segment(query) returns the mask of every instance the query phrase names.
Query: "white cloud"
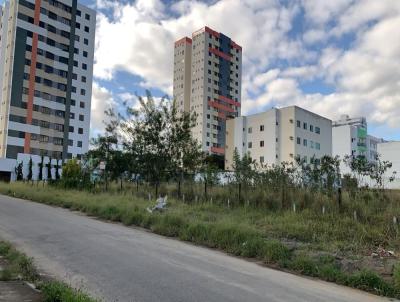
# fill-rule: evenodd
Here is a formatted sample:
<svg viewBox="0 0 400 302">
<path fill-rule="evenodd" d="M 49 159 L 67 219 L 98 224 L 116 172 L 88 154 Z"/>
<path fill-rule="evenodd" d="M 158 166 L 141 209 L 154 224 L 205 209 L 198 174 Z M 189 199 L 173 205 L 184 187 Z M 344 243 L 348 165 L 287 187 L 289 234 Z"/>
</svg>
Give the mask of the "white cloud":
<svg viewBox="0 0 400 302">
<path fill-rule="evenodd" d="M 366 115 L 370 122 L 400 128 L 400 17 L 400 0 L 338 0 L 332 1 L 310 0 L 295 0 L 285 7 L 274 0 L 226 0 L 214 1 L 210 4 L 200 1 L 180 0 L 168 7 L 160 0 L 138 0 L 133 3 L 105 0 L 96 0 L 99 8 L 113 11 L 111 15 L 99 13 L 98 18 L 94 74 L 97 79 L 109 80 L 114 78 L 116 72 L 125 71 L 142 77 L 141 85 L 145 87 L 157 87 L 167 93 L 172 94 L 173 42 L 206 25 L 226 34 L 243 46 L 242 113 L 261 111 L 270 106 L 299 105 L 331 118 L 337 118 L 341 114 Z M 301 82 L 320 79 L 335 88 L 335 92 L 325 95 L 318 93 L 305 94 L 301 90 Z M 298 37 L 289 35 L 294 25 L 294 18 L 304 9 L 304 29 L 295 28 L 303 32 Z M 113 99 L 111 92 L 94 84 L 94 98 Z M 349 33 L 356 38 L 344 47 L 340 43 L 340 38 Z M 116 95 L 116 100 L 134 101 L 133 95 L 125 93 Z M 314 48 L 324 42 L 324 50 Z M 174 16 L 168 15 L 172 11 Z M 95 120 L 95 127 L 99 126 Z"/>
<path fill-rule="evenodd" d="M 104 129 L 104 125 L 103 121 L 107 121 L 107 118 L 103 112 L 110 108 L 116 108 L 117 104 L 111 91 L 107 90 L 106 88 L 102 87 L 95 81 L 93 84 L 92 96 L 91 111 L 91 136 L 93 136 L 100 132 Z"/>
</svg>

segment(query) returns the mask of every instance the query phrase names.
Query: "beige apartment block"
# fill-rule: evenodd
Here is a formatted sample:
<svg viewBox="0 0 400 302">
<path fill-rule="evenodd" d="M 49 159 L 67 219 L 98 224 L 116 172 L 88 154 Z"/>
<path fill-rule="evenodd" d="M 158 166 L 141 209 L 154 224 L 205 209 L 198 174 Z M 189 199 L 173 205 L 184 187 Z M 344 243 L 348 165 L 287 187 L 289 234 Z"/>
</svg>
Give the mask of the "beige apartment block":
<svg viewBox="0 0 400 302">
<path fill-rule="evenodd" d="M 296 106 L 281 108 L 273 108 L 265 112 L 235 118 L 227 120 L 225 156 L 225 170 L 232 170 L 233 166 L 233 155 L 236 148 L 240 157 L 244 156 L 247 152 L 258 164 L 269 165 L 275 165 L 284 162 L 293 162 L 298 155 L 309 163 L 314 159 L 318 160 L 325 155 L 332 155 L 332 124 L 331 120 Z"/>
<path fill-rule="evenodd" d="M 173 95 L 180 112 L 189 112 L 196 113 L 197 119 L 193 132 L 193 136 L 201 145 L 204 152 L 224 155 L 225 149 L 226 118 L 241 116 L 241 85 L 242 63 L 242 48 L 224 34 L 217 32 L 208 27 L 204 27 L 192 34 L 192 38 L 185 37 L 175 42 L 174 49 L 174 62 Z"/>
</svg>

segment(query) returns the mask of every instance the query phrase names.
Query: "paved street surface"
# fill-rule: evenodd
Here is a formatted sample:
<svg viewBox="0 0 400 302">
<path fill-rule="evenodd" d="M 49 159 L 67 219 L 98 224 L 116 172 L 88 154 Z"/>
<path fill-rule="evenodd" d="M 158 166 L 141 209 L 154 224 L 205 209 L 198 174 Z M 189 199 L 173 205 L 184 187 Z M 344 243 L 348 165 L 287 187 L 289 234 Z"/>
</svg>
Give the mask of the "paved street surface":
<svg viewBox="0 0 400 302">
<path fill-rule="evenodd" d="M 137 229 L 125 227 L 121 225 L 103 222 L 61 209 L 0 195 L 0 236 L 14 243 L 35 260 L 40 269 L 73 285 L 85 288 L 91 293 L 108 301 L 144 301 L 155 302 L 204 301 L 211 302 L 236 301 L 240 302 L 251 301 L 305 301 L 309 302 L 316 301 L 355 301 L 370 302 L 387 300 L 363 292 L 329 283 L 313 280 L 266 268 L 247 261 L 228 256 L 220 252 L 198 247 L 156 235 Z"/>
</svg>

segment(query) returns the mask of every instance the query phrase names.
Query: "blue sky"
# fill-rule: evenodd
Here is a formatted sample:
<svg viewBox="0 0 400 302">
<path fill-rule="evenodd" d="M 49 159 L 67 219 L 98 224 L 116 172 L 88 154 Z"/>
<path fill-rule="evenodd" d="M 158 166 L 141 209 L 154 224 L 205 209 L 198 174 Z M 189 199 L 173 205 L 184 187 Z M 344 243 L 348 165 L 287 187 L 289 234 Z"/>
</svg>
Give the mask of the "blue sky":
<svg viewBox="0 0 400 302">
<path fill-rule="evenodd" d="M 229 36 L 243 47 L 242 109 L 244 114 L 258 112 L 276 106 L 298 105 L 335 120 L 343 114 L 354 116 L 363 115 L 368 119 L 370 133 L 387 139 L 400 140 L 400 26 L 400 1 L 396 0 L 265 0 L 175 1 L 141 0 L 134 1 L 80 0 L 85 4 L 97 9 L 98 13 L 97 24 L 92 114 L 92 134 L 102 131 L 103 110 L 110 106 L 119 107 L 123 101 L 135 102 L 135 94 L 141 94 L 149 88 L 155 96 L 172 95 L 173 42 L 206 25 Z"/>
</svg>

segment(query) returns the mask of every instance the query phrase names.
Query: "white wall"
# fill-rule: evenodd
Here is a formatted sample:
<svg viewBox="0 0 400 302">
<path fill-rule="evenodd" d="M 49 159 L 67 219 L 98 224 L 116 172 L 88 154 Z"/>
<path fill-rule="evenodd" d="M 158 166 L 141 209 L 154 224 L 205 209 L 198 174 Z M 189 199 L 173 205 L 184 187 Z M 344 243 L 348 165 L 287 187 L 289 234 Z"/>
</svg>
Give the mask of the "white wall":
<svg viewBox="0 0 400 302">
<path fill-rule="evenodd" d="M 381 161 L 388 161 L 393 164 L 392 168 L 386 175 L 386 180 L 385 182 L 387 187 L 393 189 L 400 189 L 400 142 L 387 142 L 383 143 L 379 143 L 377 147 L 378 152 L 381 156 Z M 391 183 L 388 182 L 388 178 L 392 176 L 394 170 L 397 172 L 395 181 Z"/>
</svg>

